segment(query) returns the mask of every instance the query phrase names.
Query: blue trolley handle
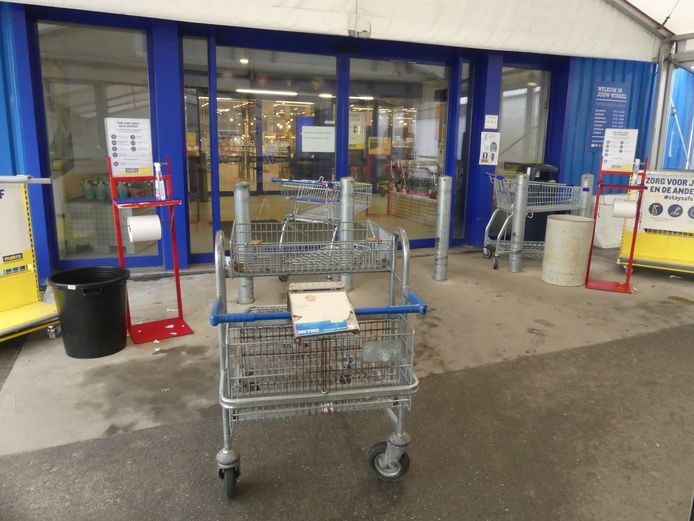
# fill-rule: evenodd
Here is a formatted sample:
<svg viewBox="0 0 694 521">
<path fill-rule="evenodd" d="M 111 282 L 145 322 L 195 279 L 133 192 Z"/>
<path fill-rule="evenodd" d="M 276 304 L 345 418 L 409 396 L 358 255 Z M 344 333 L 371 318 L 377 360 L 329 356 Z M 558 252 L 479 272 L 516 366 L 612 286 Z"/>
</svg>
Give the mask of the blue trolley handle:
<svg viewBox="0 0 694 521">
<path fill-rule="evenodd" d="M 212 326 L 216 326 L 223 323 L 242 323 L 259 321 L 280 320 L 291 320 L 291 312 L 226 313 L 222 313 L 222 301 L 218 296 L 214 302 L 212 311 L 209 319 Z M 413 291 L 409 290 L 406 295 L 407 304 L 371 307 L 364 307 L 355 309 L 356 316 L 375 315 L 388 315 L 413 314 L 426 315 L 428 305 Z"/>
</svg>

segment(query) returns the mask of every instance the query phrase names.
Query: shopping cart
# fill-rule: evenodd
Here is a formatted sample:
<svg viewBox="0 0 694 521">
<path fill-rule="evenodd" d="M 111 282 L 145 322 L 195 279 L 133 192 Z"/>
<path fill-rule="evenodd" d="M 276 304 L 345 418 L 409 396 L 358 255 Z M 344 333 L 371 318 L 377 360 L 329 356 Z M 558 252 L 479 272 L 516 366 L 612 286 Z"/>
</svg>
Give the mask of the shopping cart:
<svg viewBox="0 0 694 521">
<path fill-rule="evenodd" d="M 394 262 L 390 267 L 390 285 L 388 306 L 357 308 L 355 312 L 359 322 L 360 333 L 342 333 L 305 338 L 295 341 L 290 314 L 285 307 L 252 308 L 246 313 L 227 313 L 226 276 L 232 260 L 224 256 L 225 237 L 222 231 L 217 232 L 215 246 L 216 285 L 217 293 L 210 319 L 211 324 L 218 327 L 220 366 L 219 400 L 222 410 L 224 446 L 216 455 L 216 462 L 229 500 L 235 496 L 240 469 L 240 453 L 231 447 L 233 429 L 238 422 L 301 415 L 379 409 L 383 410 L 394 425 L 394 432 L 384 441 L 373 446 L 369 453 L 369 466 L 379 479 L 394 480 L 405 474 L 409 467 L 409 457 L 406 452 L 411 437 L 404 431 L 404 417 L 419 384 L 413 370 L 414 356 L 414 331 L 407 319 L 407 313 L 426 314 L 427 305 L 408 287 L 409 265 L 409 243 L 404 230 L 398 228 L 392 236 L 393 250 L 402 252 L 402 271 L 398 275 Z"/>
<path fill-rule="evenodd" d="M 370 220 L 351 223 L 339 229 L 333 224 L 296 221 L 286 221 L 282 223 L 254 222 L 242 224 L 234 222 L 230 243 L 230 262 L 229 272 L 230 278 L 247 277 L 278 276 L 285 282 L 289 275 L 314 274 L 328 274 L 389 271 L 393 263 L 394 249 L 393 235 Z"/>
<path fill-rule="evenodd" d="M 340 183 L 326 180 L 297 180 L 273 178 L 273 182 L 280 184 L 281 194 L 285 201 L 287 221 L 293 221 L 317 223 L 329 223 L 334 224 L 338 222 L 340 215 Z M 354 182 L 354 214 L 356 215 L 371 207 L 372 185 L 368 183 Z"/>
<path fill-rule="evenodd" d="M 517 193 L 517 178 L 498 175 L 489 175 L 490 180 L 494 185 L 494 189 L 496 200 L 496 206 L 486 226 L 485 231 L 483 253 L 486 259 L 493 256 L 493 268 L 497 270 L 500 255 L 509 254 L 511 243 L 509 236 L 509 224 L 513 216 Z M 526 208 L 526 213 L 531 217 L 536 213 L 544 213 L 579 210 L 582 206 L 581 195 L 582 187 L 553 182 L 528 181 L 528 192 Z M 523 252 L 542 252 L 544 248 L 544 241 L 523 241 Z M 491 238 L 491 230 L 496 217 L 501 214 L 505 214 L 505 219 L 495 239 Z"/>
</svg>

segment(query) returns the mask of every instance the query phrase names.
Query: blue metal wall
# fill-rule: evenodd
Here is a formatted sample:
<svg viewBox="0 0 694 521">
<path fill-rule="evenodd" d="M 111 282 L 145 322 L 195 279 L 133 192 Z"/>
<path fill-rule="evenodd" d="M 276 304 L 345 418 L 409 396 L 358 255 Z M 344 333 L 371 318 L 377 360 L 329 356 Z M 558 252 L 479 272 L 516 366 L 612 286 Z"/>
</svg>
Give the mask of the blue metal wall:
<svg viewBox="0 0 694 521">
<path fill-rule="evenodd" d="M 566 117 L 564 129 L 560 181 L 572 184 L 580 184 L 580 176 L 585 173 L 598 174 L 602 148 L 590 148 L 592 125 L 592 100 L 596 81 L 628 83 L 630 91 L 626 128 L 639 128 L 637 151 L 637 157 L 645 159 L 648 152 L 649 134 L 656 73 L 656 64 L 644 62 L 582 58 L 572 58 L 569 73 L 569 88 L 566 107 Z"/>
<path fill-rule="evenodd" d="M 27 24 L 23 5 L 0 2 L 0 83 L 3 98 L 0 102 L 0 138 L 3 142 L 0 146 L 0 174 L 29 174 L 35 176 L 41 176 L 34 105 L 34 96 L 30 72 L 30 52 L 28 44 Z M 49 249 L 46 231 L 46 203 L 50 188 L 44 185 L 35 185 L 29 188 L 29 197 L 38 274 L 41 281 L 51 273 L 50 264 L 51 253 Z"/>
<path fill-rule="evenodd" d="M 675 71 L 673 79 L 673 85 L 671 101 L 677 113 L 677 117 L 684 140 L 684 147 L 676 125 L 675 117 L 670 113 L 663 157 L 663 168 L 684 169 L 686 165 L 685 147 L 689 145 L 694 117 L 694 74 L 680 68 Z"/>
</svg>

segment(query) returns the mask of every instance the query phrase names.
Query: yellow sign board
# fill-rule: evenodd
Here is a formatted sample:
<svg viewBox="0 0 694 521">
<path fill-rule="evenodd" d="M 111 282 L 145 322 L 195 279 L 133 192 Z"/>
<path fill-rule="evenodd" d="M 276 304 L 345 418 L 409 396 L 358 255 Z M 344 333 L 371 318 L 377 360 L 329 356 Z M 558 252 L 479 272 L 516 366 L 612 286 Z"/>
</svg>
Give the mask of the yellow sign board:
<svg viewBox="0 0 694 521">
<path fill-rule="evenodd" d="M 391 155 L 391 138 L 387 137 L 368 137 L 368 155 Z"/>
<path fill-rule="evenodd" d="M 0 235 L 0 296 L 0 311 L 4 311 L 35 302 L 39 299 L 38 286 L 32 242 L 30 220 L 28 212 L 28 201 L 26 184 L 0 184 L 0 222 L 14 224 L 5 227 Z"/>
</svg>

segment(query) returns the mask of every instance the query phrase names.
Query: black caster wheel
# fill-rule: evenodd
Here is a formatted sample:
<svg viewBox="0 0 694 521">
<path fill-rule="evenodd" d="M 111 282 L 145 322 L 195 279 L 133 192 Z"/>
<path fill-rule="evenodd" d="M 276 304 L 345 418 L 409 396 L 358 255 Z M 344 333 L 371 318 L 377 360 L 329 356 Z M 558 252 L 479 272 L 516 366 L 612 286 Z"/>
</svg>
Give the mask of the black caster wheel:
<svg viewBox="0 0 694 521">
<path fill-rule="evenodd" d="M 229 468 L 227 469 L 220 469 L 219 472 L 220 477 L 223 481 L 226 495 L 227 499 L 231 500 L 235 498 L 237 492 L 237 488 L 238 472 L 235 468 Z"/>
<path fill-rule="evenodd" d="M 404 475 L 409 470 L 410 464 L 410 460 L 407 453 L 402 454 L 398 463 L 393 469 L 385 469 L 381 463 L 381 456 L 385 453 L 387 445 L 386 441 L 375 444 L 369 451 L 369 466 L 370 468 L 377 478 L 386 481 L 393 481 L 398 479 Z"/>
<path fill-rule="evenodd" d="M 491 250 L 489 248 L 485 247 L 483 249 L 483 257 L 487 259 L 491 258 L 492 254 Z"/>
<path fill-rule="evenodd" d="M 287 282 L 289 279 L 289 275 L 281 275 L 278 277 L 281 282 Z"/>
<path fill-rule="evenodd" d="M 493 262 L 492 266 L 494 270 L 498 269 L 499 262 L 499 258 L 497 257 L 496 256 L 493 260 Z"/>
</svg>

